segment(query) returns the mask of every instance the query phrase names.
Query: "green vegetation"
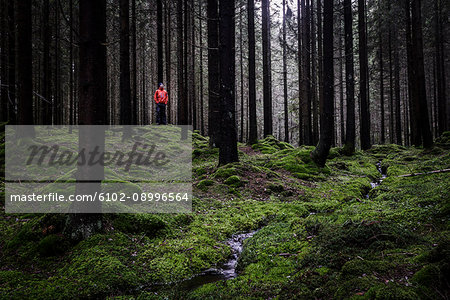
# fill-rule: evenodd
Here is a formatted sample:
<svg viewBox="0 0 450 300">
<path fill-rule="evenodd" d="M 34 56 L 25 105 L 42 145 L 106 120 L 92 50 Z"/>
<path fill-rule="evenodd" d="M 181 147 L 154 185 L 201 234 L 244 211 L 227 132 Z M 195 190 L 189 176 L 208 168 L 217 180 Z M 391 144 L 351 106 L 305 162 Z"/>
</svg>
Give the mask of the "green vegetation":
<svg viewBox="0 0 450 300">
<path fill-rule="evenodd" d="M 61 233 L 66 219 L 65 215 L 0 214 L 0 299 L 44 298 L 52 299 L 125 297 L 123 299 L 230 298 L 370 299 L 437 299 L 449 297 L 448 276 L 450 272 L 449 212 L 450 178 L 447 172 L 407 177 L 396 176 L 450 168 L 450 133 L 445 133 L 432 149 L 427 150 L 390 145 L 376 146 L 365 152 L 356 152 L 352 157 L 341 155 L 340 149 L 332 149 L 325 168 L 316 168 L 309 155 L 313 147 L 294 148 L 269 136 L 251 148 L 240 145 L 240 162 L 217 168 L 217 150 L 208 148 L 208 139 L 194 133 L 193 171 L 194 189 L 193 212 L 189 214 L 129 214 L 105 215 L 105 231 L 77 244 L 70 244 Z M 224 241 L 236 233 L 258 230 L 254 236 L 246 240 L 238 265 L 239 276 L 233 279 L 205 284 L 193 290 L 184 289 L 177 283 L 203 271 L 226 262 L 232 251 Z M 382 177 L 375 166 L 380 160 L 382 170 L 389 176 L 378 186 L 371 190 L 370 183 Z"/>
</svg>

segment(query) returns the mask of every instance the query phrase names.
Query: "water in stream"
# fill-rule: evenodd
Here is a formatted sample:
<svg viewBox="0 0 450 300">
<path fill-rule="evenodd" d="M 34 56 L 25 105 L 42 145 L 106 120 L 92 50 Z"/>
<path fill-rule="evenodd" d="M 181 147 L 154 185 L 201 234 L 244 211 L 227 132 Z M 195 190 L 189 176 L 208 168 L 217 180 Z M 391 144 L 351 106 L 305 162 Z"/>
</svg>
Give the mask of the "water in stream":
<svg viewBox="0 0 450 300">
<path fill-rule="evenodd" d="M 251 232 L 231 235 L 233 236 L 225 242 L 231 247 L 232 253 L 228 261 L 219 267 L 206 270 L 188 279 L 171 284 L 160 286 L 155 286 L 149 290 L 156 291 L 160 289 L 166 289 L 177 290 L 187 292 L 191 291 L 205 284 L 234 278 L 238 276 L 236 269 L 239 257 L 243 249 L 243 244 L 245 240 L 253 236 L 257 231 L 253 231 Z"/>
<path fill-rule="evenodd" d="M 371 185 L 371 189 L 375 188 L 375 187 L 379 186 L 386 177 L 387 176 L 383 171 L 381 167 L 381 161 L 380 161 L 376 163 L 376 166 L 378 171 L 381 175 L 381 177 L 376 180 L 375 181 L 370 183 Z M 367 192 L 366 197 L 367 198 L 369 198 L 369 192 Z"/>
</svg>

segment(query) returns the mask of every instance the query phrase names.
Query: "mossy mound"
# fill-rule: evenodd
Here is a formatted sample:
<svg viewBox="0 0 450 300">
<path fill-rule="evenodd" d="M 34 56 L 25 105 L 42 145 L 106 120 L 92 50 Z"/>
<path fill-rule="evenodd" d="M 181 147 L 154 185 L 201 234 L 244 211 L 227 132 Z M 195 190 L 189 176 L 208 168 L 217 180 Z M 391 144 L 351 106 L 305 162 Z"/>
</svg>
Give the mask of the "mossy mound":
<svg viewBox="0 0 450 300">
<path fill-rule="evenodd" d="M 330 172 L 328 167 L 323 168 L 319 168 L 313 161 L 310 156 L 311 150 L 312 147 L 302 147 L 295 149 L 288 149 L 279 151 L 272 155 L 272 159 L 270 161 L 267 165 L 267 167 L 272 168 L 280 168 L 290 172 L 296 177 L 300 179 L 309 180 L 323 180 Z"/>
<path fill-rule="evenodd" d="M 252 145 L 253 150 L 258 150 L 262 152 L 264 154 L 272 154 L 278 151 L 288 149 L 294 149 L 294 147 L 288 143 L 277 140 L 274 136 L 270 135 L 265 138 L 261 140 L 258 141 L 258 143 Z"/>
</svg>

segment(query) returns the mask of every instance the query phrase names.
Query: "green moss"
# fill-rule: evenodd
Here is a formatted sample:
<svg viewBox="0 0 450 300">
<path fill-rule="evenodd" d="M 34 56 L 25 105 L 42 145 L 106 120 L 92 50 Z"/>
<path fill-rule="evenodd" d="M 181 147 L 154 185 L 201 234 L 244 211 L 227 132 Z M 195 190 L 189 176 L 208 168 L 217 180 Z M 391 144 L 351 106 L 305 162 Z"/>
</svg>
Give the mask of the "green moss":
<svg viewBox="0 0 450 300">
<path fill-rule="evenodd" d="M 58 255 L 64 253 L 66 249 L 68 249 L 70 245 L 69 245 L 68 241 L 64 239 L 63 235 L 52 234 L 50 235 L 49 235 L 44 238 L 39 242 L 38 249 L 41 255 L 46 256 L 51 256 Z"/>
<path fill-rule="evenodd" d="M 209 179 L 203 179 L 205 180 L 201 180 L 197 185 L 197 189 L 198 188 L 201 190 L 205 191 L 209 188 L 208 187 L 213 185 L 214 183 L 214 181 Z"/>
<path fill-rule="evenodd" d="M 233 175 L 229 177 L 223 182 L 228 185 L 237 187 L 242 185 L 242 182 L 240 177 L 236 175 Z"/>
<path fill-rule="evenodd" d="M 221 167 L 216 170 L 213 176 L 215 178 L 220 178 L 224 179 L 229 177 L 233 175 L 237 175 L 238 173 L 237 169 L 228 165 L 226 165 Z"/>
<path fill-rule="evenodd" d="M 150 236 L 154 236 L 166 228 L 167 224 L 157 215 L 153 214 L 118 214 L 116 215 L 112 215 L 112 221 L 113 227 L 117 230 L 128 233 L 144 233 Z"/>
</svg>

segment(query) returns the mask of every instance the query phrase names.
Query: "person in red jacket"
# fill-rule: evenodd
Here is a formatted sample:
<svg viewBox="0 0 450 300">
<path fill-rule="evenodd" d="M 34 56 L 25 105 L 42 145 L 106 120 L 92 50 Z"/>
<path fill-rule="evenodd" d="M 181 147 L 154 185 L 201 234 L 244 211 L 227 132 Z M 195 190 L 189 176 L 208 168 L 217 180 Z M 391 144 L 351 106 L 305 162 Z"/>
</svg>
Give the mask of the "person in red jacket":
<svg viewBox="0 0 450 300">
<path fill-rule="evenodd" d="M 168 95 L 167 91 L 164 90 L 164 86 L 163 83 L 159 83 L 159 87 L 156 91 L 154 95 L 154 100 L 156 104 L 156 122 L 159 126 L 161 124 L 166 125 L 166 107 L 168 100 Z"/>
</svg>

